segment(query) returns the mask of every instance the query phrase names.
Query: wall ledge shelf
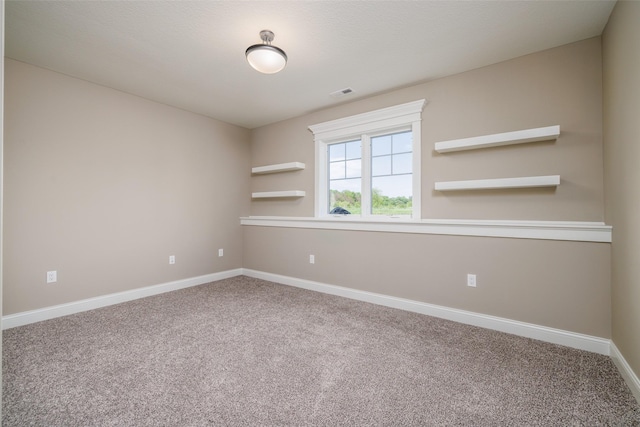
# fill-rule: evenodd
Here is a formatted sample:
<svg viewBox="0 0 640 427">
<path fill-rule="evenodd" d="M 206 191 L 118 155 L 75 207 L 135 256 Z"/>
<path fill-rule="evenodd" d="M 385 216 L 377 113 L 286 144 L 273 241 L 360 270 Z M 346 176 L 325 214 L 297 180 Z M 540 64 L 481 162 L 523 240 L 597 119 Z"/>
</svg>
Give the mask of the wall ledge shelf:
<svg viewBox="0 0 640 427">
<path fill-rule="evenodd" d="M 435 144 L 435 150 L 440 153 L 477 149 L 541 141 L 550 140 L 556 140 L 560 134 L 560 125 L 536 128 L 518 131 L 495 134 L 452 140 L 437 142 Z"/>
<path fill-rule="evenodd" d="M 257 198 L 291 198 L 304 197 L 306 193 L 300 190 L 289 190 L 285 191 L 280 191 L 260 192 L 256 192 L 252 193 L 252 198 L 256 199 Z"/>
<path fill-rule="evenodd" d="M 601 243 L 612 243 L 612 227 L 601 222 L 563 221 L 488 220 L 458 219 L 426 219 L 416 220 L 383 218 L 363 220 L 358 216 L 347 215 L 339 217 L 326 216 L 318 218 L 312 217 L 253 216 L 240 218 L 241 224 L 247 226 L 298 228 L 351 231 L 362 231 L 465 236 L 529 239 L 594 242 Z"/>
<path fill-rule="evenodd" d="M 266 174 L 284 172 L 300 170 L 305 170 L 305 164 L 300 162 L 289 162 L 287 163 L 277 164 L 261 166 L 252 168 L 252 174 Z"/>
<path fill-rule="evenodd" d="M 434 190 L 441 191 L 483 190 L 498 189 L 534 188 L 541 187 L 557 187 L 560 183 L 560 175 L 552 175 L 550 176 L 518 177 L 514 178 L 487 179 L 460 181 L 435 182 Z"/>
</svg>

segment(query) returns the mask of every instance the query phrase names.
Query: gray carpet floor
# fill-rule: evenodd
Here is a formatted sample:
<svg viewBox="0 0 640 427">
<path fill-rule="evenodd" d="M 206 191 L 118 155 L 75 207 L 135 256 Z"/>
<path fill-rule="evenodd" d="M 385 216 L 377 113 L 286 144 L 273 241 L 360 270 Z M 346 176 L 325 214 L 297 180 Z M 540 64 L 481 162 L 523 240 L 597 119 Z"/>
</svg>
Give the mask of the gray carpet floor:
<svg viewBox="0 0 640 427">
<path fill-rule="evenodd" d="M 640 408 L 608 357 L 457 323 L 240 276 L 234 278 L 3 331 L 3 391 L 2 426 L 14 426 L 335 426 L 596 426 L 640 426 Z"/>
</svg>

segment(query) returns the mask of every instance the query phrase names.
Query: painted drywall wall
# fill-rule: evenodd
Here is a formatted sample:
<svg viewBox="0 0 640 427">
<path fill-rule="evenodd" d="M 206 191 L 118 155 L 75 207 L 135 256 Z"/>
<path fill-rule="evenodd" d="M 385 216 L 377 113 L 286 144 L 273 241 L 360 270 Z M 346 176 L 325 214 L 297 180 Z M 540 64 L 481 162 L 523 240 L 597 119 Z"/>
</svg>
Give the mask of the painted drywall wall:
<svg viewBox="0 0 640 427">
<path fill-rule="evenodd" d="M 238 127 L 13 60 L 7 59 L 5 71 L 4 301 L 5 315 L 242 267 L 242 232 L 238 217 L 249 212 L 249 131 Z M 46 271 L 57 270 L 58 280 L 54 285 L 45 283 Z M 176 255 L 176 264 L 168 265 L 169 255 Z M 218 258 L 218 248 L 224 248 L 224 257 Z"/>
<path fill-rule="evenodd" d="M 640 377 L 640 226 L 638 220 L 640 216 L 640 124 L 639 119 L 640 109 L 640 2 L 619 1 L 616 6 L 603 34 L 604 120 L 605 209 L 607 222 L 613 226 L 612 260 L 612 335 L 613 341 L 636 375 Z"/>
<path fill-rule="evenodd" d="M 305 171 L 252 176 L 251 191 L 306 190 L 306 198 L 291 200 L 253 200 L 251 207 L 251 215 L 314 216 L 314 141 L 308 126 L 322 122 L 425 98 L 428 102 L 422 113 L 422 218 L 603 221 L 602 108 L 601 39 L 593 38 L 486 67 L 327 109 L 253 130 L 252 138 L 252 166 L 298 161 L 306 163 Z M 562 134 L 555 143 L 550 141 L 438 155 L 434 150 L 434 144 L 439 141 L 520 130 L 560 124 Z M 436 181 L 533 176 L 537 175 L 561 175 L 561 185 L 555 189 L 501 190 L 476 192 L 437 192 L 433 188 Z"/>
<path fill-rule="evenodd" d="M 594 38 L 317 112 L 253 130 L 252 138 L 252 166 L 298 161 L 307 163 L 304 171 L 252 176 L 251 191 L 305 190 L 308 196 L 294 200 L 252 200 L 251 215 L 314 216 L 314 142 L 307 126 L 423 98 L 429 100 L 422 115 L 423 218 L 574 221 L 604 221 L 603 195 L 601 38 Z M 610 244 L 533 240 L 278 228 L 246 226 L 244 230 L 244 267 L 257 270 L 477 312 L 605 338 L 610 337 Z M 525 129 L 560 124 L 562 133 L 558 140 L 448 154 L 434 153 L 434 142 Z M 561 174 L 561 185 L 555 190 L 545 189 L 448 193 L 433 192 L 434 181 L 456 180 Z M 479 287 L 473 289 L 466 286 L 466 273 L 476 273 Z M 309 254 L 316 255 L 316 264 L 309 264 Z"/>
<path fill-rule="evenodd" d="M 244 226 L 245 268 L 460 309 L 606 338 L 610 336 L 609 244 L 595 243 L 413 234 Z M 467 273 L 476 274 L 477 288 L 467 287 Z M 310 254 L 315 255 L 315 264 L 308 263 Z"/>
</svg>

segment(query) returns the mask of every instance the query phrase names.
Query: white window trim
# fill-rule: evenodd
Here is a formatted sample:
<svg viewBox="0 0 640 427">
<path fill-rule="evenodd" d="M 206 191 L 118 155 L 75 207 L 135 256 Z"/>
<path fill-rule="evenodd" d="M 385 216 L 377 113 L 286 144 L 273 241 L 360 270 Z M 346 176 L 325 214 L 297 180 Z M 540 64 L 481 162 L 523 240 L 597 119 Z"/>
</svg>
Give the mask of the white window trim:
<svg viewBox="0 0 640 427">
<path fill-rule="evenodd" d="M 412 170 L 413 187 L 412 206 L 413 204 L 412 220 L 421 220 L 421 114 L 426 102 L 425 98 L 420 100 L 411 102 L 309 126 L 314 135 L 315 149 L 315 217 L 329 218 L 333 217 L 324 211 L 328 204 L 327 167 L 327 148 L 329 144 L 343 141 L 366 134 L 370 134 L 403 127 L 410 127 L 413 134 Z M 368 215 L 363 213 L 362 218 L 379 217 L 379 215 Z M 363 180 L 365 172 L 363 170 Z"/>
</svg>

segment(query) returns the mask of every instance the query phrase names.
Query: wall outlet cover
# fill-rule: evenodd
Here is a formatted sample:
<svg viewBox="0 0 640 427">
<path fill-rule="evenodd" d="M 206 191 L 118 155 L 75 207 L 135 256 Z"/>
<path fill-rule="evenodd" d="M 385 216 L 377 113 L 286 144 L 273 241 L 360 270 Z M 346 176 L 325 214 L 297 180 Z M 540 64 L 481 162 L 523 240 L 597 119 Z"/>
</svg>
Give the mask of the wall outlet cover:
<svg viewBox="0 0 640 427">
<path fill-rule="evenodd" d="M 48 271 L 46 277 L 47 283 L 52 283 L 57 282 L 57 271 Z"/>
<path fill-rule="evenodd" d="M 467 274 L 467 286 L 471 287 L 475 287 L 477 286 L 476 279 L 476 275 L 474 274 Z"/>
</svg>

